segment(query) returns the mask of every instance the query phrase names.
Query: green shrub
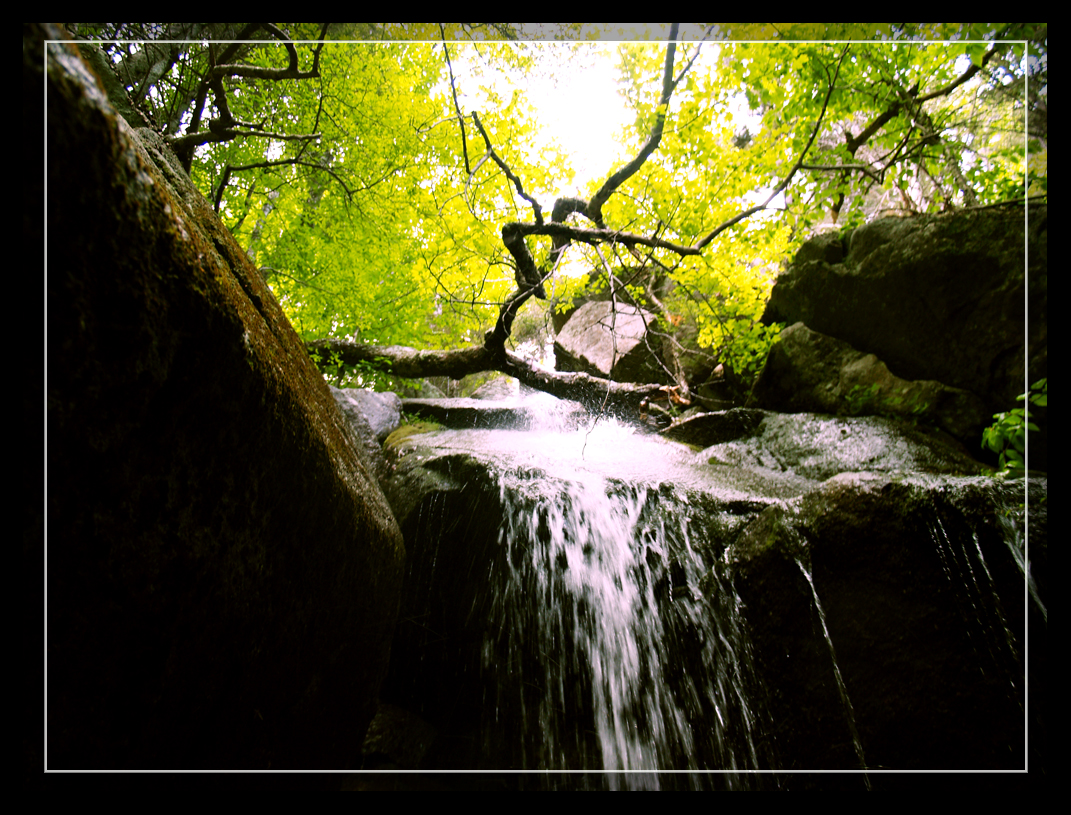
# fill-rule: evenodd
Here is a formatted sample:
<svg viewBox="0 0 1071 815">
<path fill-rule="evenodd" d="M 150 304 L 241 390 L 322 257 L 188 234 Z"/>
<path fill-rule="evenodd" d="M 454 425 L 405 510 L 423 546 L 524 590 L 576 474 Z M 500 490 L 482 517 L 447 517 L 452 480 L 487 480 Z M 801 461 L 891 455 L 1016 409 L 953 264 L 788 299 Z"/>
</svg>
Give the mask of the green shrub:
<svg viewBox="0 0 1071 815">
<path fill-rule="evenodd" d="M 1039 428 L 1029 418 L 1029 404 L 1039 407 L 1047 407 L 1047 379 L 1041 379 L 1031 385 L 1030 391 L 1017 397 L 1017 401 L 1029 402 L 1023 407 L 994 415 L 995 423 L 983 431 L 982 446 L 991 450 L 999 455 L 999 468 L 1001 473 L 1025 469 L 1025 444 L 1027 431 L 1037 432 Z"/>
</svg>

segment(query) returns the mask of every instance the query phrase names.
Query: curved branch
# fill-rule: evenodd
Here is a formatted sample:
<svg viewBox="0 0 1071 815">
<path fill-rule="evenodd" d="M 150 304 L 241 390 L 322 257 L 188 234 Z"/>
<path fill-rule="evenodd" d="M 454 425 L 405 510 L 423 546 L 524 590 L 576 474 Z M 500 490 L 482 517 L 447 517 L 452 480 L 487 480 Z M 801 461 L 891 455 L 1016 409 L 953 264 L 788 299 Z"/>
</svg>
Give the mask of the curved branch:
<svg viewBox="0 0 1071 815">
<path fill-rule="evenodd" d="M 926 101 L 950 94 L 953 90 L 969 80 L 997 53 L 997 45 L 995 44 L 986 51 L 978 65 L 972 64 L 958 77 L 946 86 L 920 96 L 913 94 L 908 94 L 908 98 L 914 97 L 912 101 L 916 105 L 920 105 Z M 889 121 L 900 113 L 902 99 L 891 104 L 889 108 L 877 117 L 856 136 L 846 134 L 846 145 L 851 156 Z"/>
<path fill-rule="evenodd" d="M 177 137 L 172 137 L 168 140 L 173 150 L 178 154 L 183 155 L 180 151 L 190 151 L 194 148 L 203 144 L 230 141 L 239 137 L 252 136 L 268 138 L 284 141 L 304 141 L 322 138 L 322 133 L 302 134 L 288 134 L 257 130 L 238 130 L 232 127 L 216 127 L 206 132 L 193 133 Z"/>
<path fill-rule="evenodd" d="M 542 284 L 543 274 L 539 271 L 531 254 L 528 249 L 524 239 L 528 233 L 524 229 L 525 225 L 516 223 L 509 223 L 502 228 L 502 239 L 505 246 L 516 262 L 516 281 L 520 291 L 529 291 L 540 299 L 546 299 L 546 294 Z"/>
<path fill-rule="evenodd" d="M 612 174 L 590 200 L 586 209 L 586 214 L 600 229 L 604 227 L 601 209 L 611 196 L 623 183 L 640 169 L 646 160 L 658 147 L 663 134 L 665 118 L 670 98 L 679 78 L 675 81 L 673 77 L 673 67 L 679 23 L 672 23 L 670 32 L 666 58 L 663 71 L 662 93 L 658 105 L 654 124 L 647 141 L 634 159 Z"/>
<path fill-rule="evenodd" d="M 241 42 L 231 43 L 221 53 L 217 63 L 213 44 L 209 46 L 209 68 L 200 81 L 195 96 L 195 101 L 186 135 L 171 138 L 171 145 L 188 173 L 191 169 L 195 147 L 203 144 L 230 141 L 240 135 L 248 135 L 232 130 L 237 123 L 229 111 L 226 90 L 222 81 L 225 76 L 238 76 L 274 80 L 319 78 L 319 61 L 329 24 L 324 23 L 314 55 L 312 71 L 302 72 L 298 69 L 296 49 L 286 34 L 270 23 L 250 23 L 239 34 L 239 39 L 246 42 L 257 28 L 263 28 L 286 45 L 289 55 L 289 66 L 285 69 L 271 69 L 227 62 L 238 54 Z M 209 122 L 209 133 L 201 132 L 201 121 L 208 93 L 211 88 L 220 117 Z M 274 138 L 290 139 L 295 137 L 270 134 Z M 315 135 L 297 138 L 319 138 Z M 243 125 L 254 129 L 253 125 Z"/>
<path fill-rule="evenodd" d="M 774 189 L 764 202 L 743 212 L 724 222 L 695 244 L 695 249 L 700 250 L 710 243 L 716 236 L 728 228 L 753 214 L 766 208 L 772 200 L 786 188 L 795 174 L 801 167 L 820 130 L 831 97 L 834 90 L 841 66 L 850 46 L 846 44 L 836 64 L 820 114 L 809 139 L 796 162 L 785 177 Z"/>
<path fill-rule="evenodd" d="M 921 104 L 932 99 L 950 94 L 953 90 L 967 81 L 983 68 L 986 64 L 998 51 L 996 42 L 983 55 L 979 64 L 975 65 L 973 62 L 962 74 L 946 86 L 926 94 L 916 99 L 916 103 Z"/>
<path fill-rule="evenodd" d="M 607 411 L 638 413 L 643 402 L 665 395 L 661 385 L 619 383 L 582 373 L 555 372 L 538 367 L 505 350 L 499 353 L 485 345 L 450 351 L 423 351 L 401 346 L 371 346 L 344 339 L 324 339 L 305 343 L 309 353 L 336 354 L 347 365 L 370 364 L 393 375 L 406 378 L 423 378 L 431 376 L 446 376 L 457 379 L 469 374 L 495 370 L 514 377 L 523 384 L 558 397 L 578 401 L 593 410 L 605 401 Z"/>
<path fill-rule="evenodd" d="M 552 211 L 552 223 L 563 223 L 570 214 L 578 213 L 586 217 L 587 209 L 587 202 L 578 198 L 562 197 L 555 201 Z M 551 269 L 556 269 L 562 254 L 571 242 L 571 237 L 564 235 L 553 235 L 551 252 L 549 259 L 549 265 Z"/>
<path fill-rule="evenodd" d="M 522 288 L 515 292 L 501 305 L 499 315 L 494 329 L 485 336 L 485 346 L 492 354 L 499 355 L 505 353 L 505 342 L 511 334 L 512 325 L 520 308 L 531 296 L 536 295 L 536 291 L 532 288 Z"/>
<path fill-rule="evenodd" d="M 314 163 L 297 158 L 289 159 L 269 160 L 234 166 L 229 164 L 225 166 L 214 200 L 214 209 L 218 214 L 223 193 L 232 173 L 256 169 L 266 169 L 282 166 L 304 166 L 327 173 L 341 186 L 347 198 L 352 200 L 353 196 L 356 192 L 370 189 L 377 185 L 394 173 L 393 168 L 375 181 L 363 184 L 352 190 L 346 183 L 335 171 L 320 163 Z M 259 134 L 238 134 L 242 135 L 261 135 Z"/>
<path fill-rule="evenodd" d="M 503 228 L 504 233 L 508 228 L 512 235 L 519 235 L 523 237 L 534 236 L 549 236 L 559 240 L 570 241 L 574 240 L 594 246 L 606 243 L 621 244 L 627 247 L 643 246 L 666 249 L 682 256 L 693 256 L 701 253 L 701 247 L 683 246 L 654 236 L 645 236 L 613 229 L 588 229 L 554 222 L 547 224 L 530 224 L 512 223 Z"/>
<path fill-rule="evenodd" d="M 481 123 L 475 110 L 472 114 L 475 125 L 486 143 L 487 153 L 498 165 L 514 185 L 519 195 L 531 204 L 537 224 L 542 225 L 543 219 L 541 207 L 537 201 L 525 192 L 521 180 L 516 176 L 505 162 L 494 151 L 489 137 Z"/>
<path fill-rule="evenodd" d="M 317 47 L 314 51 L 313 65 L 310 71 L 304 72 L 299 69 L 297 52 L 291 39 L 282 31 L 271 23 L 261 23 L 260 26 L 282 42 L 288 53 L 289 61 L 287 68 L 279 69 L 241 64 L 217 64 L 210 69 L 207 76 L 214 78 L 220 78 L 224 76 L 236 76 L 274 80 L 319 78 L 320 74 L 319 67 L 319 59 L 329 24 L 325 23 L 322 28 Z"/>
</svg>

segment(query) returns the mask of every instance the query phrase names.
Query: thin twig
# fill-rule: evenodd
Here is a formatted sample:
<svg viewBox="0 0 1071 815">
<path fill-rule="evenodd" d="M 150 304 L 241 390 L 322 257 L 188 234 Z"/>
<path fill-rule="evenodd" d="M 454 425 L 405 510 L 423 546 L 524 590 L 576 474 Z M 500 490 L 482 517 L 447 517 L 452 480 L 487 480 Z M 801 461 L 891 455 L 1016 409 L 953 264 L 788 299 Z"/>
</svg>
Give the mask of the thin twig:
<svg viewBox="0 0 1071 815">
<path fill-rule="evenodd" d="M 453 101 L 461 132 L 461 138 L 467 178 L 470 180 L 475 170 L 470 170 L 470 166 L 467 148 L 467 141 L 464 123 L 464 117 L 461 111 L 457 97 L 455 78 L 453 71 L 448 49 L 445 38 L 445 32 L 442 23 L 439 24 L 441 35 L 443 48 L 447 64 Z"/>
</svg>

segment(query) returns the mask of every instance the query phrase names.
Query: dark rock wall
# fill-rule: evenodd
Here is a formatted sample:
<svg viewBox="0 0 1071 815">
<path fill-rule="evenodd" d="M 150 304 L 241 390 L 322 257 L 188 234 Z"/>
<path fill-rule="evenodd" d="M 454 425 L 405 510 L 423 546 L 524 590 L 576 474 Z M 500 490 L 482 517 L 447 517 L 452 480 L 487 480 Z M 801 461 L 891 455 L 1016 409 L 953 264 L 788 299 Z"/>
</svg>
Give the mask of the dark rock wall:
<svg viewBox="0 0 1071 815">
<path fill-rule="evenodd" d="M 759 664 L 769 689 L 771 735 L 786 770 L 860 768 L 849 722 L 853 721 L 869 768 L 906 770 L 1021 769 L 1025 766 L 1023 579 L 1006 548 L 989 487 L 982 481 L 958 495 L 872 474 L 839 475 L 805 497 L 793 513 L 777 507 L 766 510 L 735 543 L 732 556 L 737 586 L 744 601 Z M 840 695 L 831 656 L 811 589 L 797 559 L 810 569 L 852 709 L 850 715 Z M 1031 620 L 1032 631 L 1045 632 L 1041 618 Z"/>
<path fill-rule="evenodd" d="M 499 531 L 504 519 L 498 488 L 487 471 L 464 455 L 446 457 L 425 463 L 409 443 L 399 441 L 388 446 L 394 472 L 383 484 L 407 542 L 407 566 L 399 620 L 393 644 L 390 670 L 382 694 L 383 699 L 409 709 L 440 731 L 421 766 L 439 770 L 506 769 L 508 762 L 481 767 L 481 755 L 486 747 L 481 727 L 492 714 L 487 702 L 496 696 L 481 667 L 481 650 L 490 620 L 499 577 L 491 571 L 498 563 Z"/>
<path fill-rule="evenodd" d="M 47 734 L 49 768 L 344 768 L 355 763 L 386 667 L 404 556 L 400 532 L 332 396 L 268 289 L 208 205 L 150 139 L 147 147 L 114 112 L 79 58 L 52 44 L 47 64 L 48 230 Z"/>
<path fill-rule="evenodd" d="M 935 380 L 979 395 L 990 412 L 1008 409 L 1022 390 L 1027 370 L 1032 381 L 1047 374 L 1047 207 L 1031 206 L 1028 221 L 1022 207 L 996 208 L 906 219 L 888 218 L 862 226 L 848 236 L 824 235 L 801 248 L 792 267 L 776 281 L 763 322 L 805 323 L 810 329 L 847 342 L 860 351 L 876 354 L 896 376 L 910 380 Z M 1025 298 L 1029 280 L 1029 303 Z"/>
</svg>

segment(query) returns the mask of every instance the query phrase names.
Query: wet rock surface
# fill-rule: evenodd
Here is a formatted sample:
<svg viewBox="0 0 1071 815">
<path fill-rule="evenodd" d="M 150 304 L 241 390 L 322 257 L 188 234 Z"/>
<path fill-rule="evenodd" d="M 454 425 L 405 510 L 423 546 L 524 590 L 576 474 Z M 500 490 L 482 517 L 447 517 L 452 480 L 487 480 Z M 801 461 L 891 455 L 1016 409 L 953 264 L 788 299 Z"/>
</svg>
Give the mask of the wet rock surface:
<svg viewBox="0 0 1071 815">
<path fill-rule="evenodd" d="M 394 470 L 386 490 L 410 544 L 409 576 L 392 667 L 391 702 L 414 711 L 439 729 L 439 744 L 426 755 L 421 768 L 504 767 L 522 759 L 487 740 L 487 698 L 502 694 L 503 679 L 488 668 L 488 626 L 496 617 L 496 581 L 504 579 L 502 528 L 518 524 L 506 495 L 513 489 L 541 491 L 600 472 L 608 498 L 641 495 L 641 516 L 658 506 L 688 531 L 689 557 L 678 541 L 635 561 L 667 627 L 657 659 L 669 669 L 661 681 L 683 693 L 682 676 L 700 676 L 713 658 L 709 638 L 728 637 L 752 662 L 730 661 L 739 690 L 751 699 L 754 730 L 756 766 L 795 771 L 822 769 L 1010 769 L 1021 766 L 1025 742 L 1023 637 L 1027 613 L 1042 632 L 1046 623 L 1041 603 L 1023 608 L 1022 540 L 1009 532 L 1021 494 L 1013 485 L 975 476 L 980 466 L 945 437 L 930 435 L 890 420 L 730 411 L 711 432 L 740 437 L 712 445 L 697 455 L 686 446 L 662 441 L 657 452 L 619 437 L 590 441 L 583 455 L 549 466 L 549 437 L 514 431 L 436 431 L 402 438 L 390 452 Z M 727 759 L 706 736 L 720 727 L 713 709 L 698 703 L 683 714 L 698 742 L 677 767 L 716 767 Z M 600 751 L 580 739 L 564 755 L 579 766 L 597 759 Z M 653 783 L 734 788 L 732 779 L 665 778 Z M 526 653 L 504 650 L 495 660 L 521 660 L 527 676 L 547 655 Z M 1035 513 L 1032 542 L 1044 565 L 1044 520 Z M 1043 507 L 1046 484 L 1031 482 L 1031 502 Z M 499 724 L 524 742 L 524 727 L 510 718 Z M 1031 681 L 1043 682 L 1033 669 L 1045 662 L 1043 650 L 1031 659 Z M 1034 745 L 1033 761 L 1043 761 L 1044 750 Z M 727 714 L 730 731 L 743 714 Z"/>
<path fill-rule="evenodd" d="M 51 45 L 47 62 L 49 247 L 47 724 L 49 769 L 317 769 L 355 767 L 386 667 L 400 590 L 404 552 L 397 525 L 352 431 L 271 293 L 194 185 L 118 118 L 78 57 Z"/>
<path fill-rule="evenodd" d="M 876 220 L 849 233 L 823 236 L 803 246 L 790 269 L 776 280 L 763 322 L 803 323 L 813 331 L 844 341 L 862 353 L 876 355 L 897 376 L 907 380 L 931 380 L 976 394 L 990 413 L 1011 407 L 1028 375 L 1031 382 L 1047 374 L 1047 207 L 1031 206 L 1028 219 L 1020 208 L 985 209 L 940 215 Z"/>
<path fill-rule="evenodd" d="M 784 473 L 816 481 L 822 481 L 844 472 L 879 472 L 894 471 L 973 475 L 981 473 L 986 468 L 969 456 L 956 441 L 938 432 L 879 417 L 846 418 L 803 413 L 787 414 L 767 412 L 756 426 L 752 434 L 708 447 L 698 457 L 707 464 Z"/>
<path fill-rule="evenodd" d="M 796 323 L 783 331 L 771 352 L 749 400 L 749 405 L 784 412 L 817 412 L 844 415 L 883 415 L 937 426 L 965 443 L 977 445 L 982 429 L 992 423 L 992 415 L 981 398 L 967 390 L 951 387 L 933 380 L 908 381 L 892 374 L 884 362 L 873 354 L 864 354 L 843 341 L 812 331 L 802 323 Z"/>
</svg>

